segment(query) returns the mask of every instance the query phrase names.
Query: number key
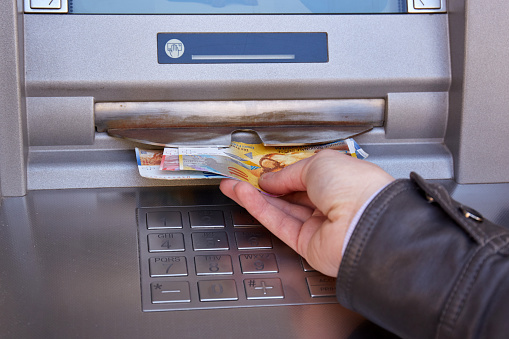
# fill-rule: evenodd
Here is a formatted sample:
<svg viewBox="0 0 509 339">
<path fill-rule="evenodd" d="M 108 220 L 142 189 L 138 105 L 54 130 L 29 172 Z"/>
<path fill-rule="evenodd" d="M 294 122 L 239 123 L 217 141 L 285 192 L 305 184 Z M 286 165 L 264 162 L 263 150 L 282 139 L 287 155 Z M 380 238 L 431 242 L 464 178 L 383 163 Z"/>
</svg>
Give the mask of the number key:
<svg viewBox="0 0 509 339">
<path fill-rule="evenodd" d="M 233 274 L 232 263 L 230 255 L 203 255 L 201 256 L 195 256 L 195 263 L 196 271 L 197 275 L 218 275 Z"/>
<path fill-rule="evenodd" d="M 181 276 L 188 276 L 187 269 L 186 258 L 183 256 L 170 256 L 168 257 L 154 257 L 150 258 L 149 262 L 150 274 L 151 277 L 158 277 Z"/>
<path fill-rule="evenodd" d="M 255 254 L 242 254 L 239 256 L 241 265 L 242 273 L 277 273 L 279 272 L 275 255 L 272 253 L 257 253 Z"/>
<path fill-rule="evenodd" d="M 183 233 L 154 233 L 148 235 L 148 242 L 149 252 L 164 252 L 185 251 L 184 241 Z"/>
</svg>

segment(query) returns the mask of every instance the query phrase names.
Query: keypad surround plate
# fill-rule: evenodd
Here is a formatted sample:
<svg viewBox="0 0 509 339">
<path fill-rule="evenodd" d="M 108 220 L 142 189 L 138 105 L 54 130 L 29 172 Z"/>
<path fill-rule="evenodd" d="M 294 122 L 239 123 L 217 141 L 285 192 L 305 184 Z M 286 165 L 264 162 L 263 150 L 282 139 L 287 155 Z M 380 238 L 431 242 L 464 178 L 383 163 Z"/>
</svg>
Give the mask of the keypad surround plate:
<svg viewBox="0 0 509 339">
<path fill-rule="evenodd" d="M 311 295 L 308 281 L 324 276 L 308 267 L 299 255 L 260 225 L 239 205 L 226 205 L 147 207 L 137 208 L 138 231 L 141 283 L 142 311 L 160 311 L 289 305 L 337 303 L 337 299 L 329 294 L 325 296 Z M 150 222 L 154 215 L 160 215 L 166 213 L 173 216 L 181 213 L 182 227 L 176 226 L 174 220 L 165 228 L 159 223 L 157 227 L 151 227 Z M 214 219 L 211 226 L 192 227 L 193 216 L 206 214 L 208 210 Z M 162 246 L 157 246 L 157 252 L 149 252 L 149 243 L 153 250 L 155 234 L 173 234 L 160 237 Z M 178 251 L 173 248 L 174 243 L 165 244 L 163 239 L 179 239 L 183 237 L 183 250 L 180 241 L 176 244 Z M 222 215 L 224 219 L 224 227 L 217 227 L 217 215 Z M 245 216 L 241 219 L 249 222 L 235 222 L 240 214 Z M 199 241 L 197 247 L 197 237 L 205 237 Z M 169 245 L 168 251 L 163 250 Z"/>
</svg>

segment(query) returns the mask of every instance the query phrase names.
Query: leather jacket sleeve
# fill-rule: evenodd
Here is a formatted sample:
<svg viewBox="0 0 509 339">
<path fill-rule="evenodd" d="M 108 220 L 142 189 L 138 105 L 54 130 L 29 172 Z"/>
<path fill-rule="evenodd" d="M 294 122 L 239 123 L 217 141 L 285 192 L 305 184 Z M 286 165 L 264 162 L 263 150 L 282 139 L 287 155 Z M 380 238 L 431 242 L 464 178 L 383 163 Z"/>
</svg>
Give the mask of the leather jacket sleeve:
<svg viewBox="0 0 509 339">
<path fill-rule="evenodd" d="M 361 217 L 348 244 L 340 266 L 337 282 L 337 298 L 342 305 L 363 315 L 371 321 L 404 338 L 509 338 L 509 230 L 482 219 L 478 213 L 454 201 L 443 187 L 428 182 L 412 172 L 410 180 L 396 180 L 374 198 Z"/>
</svg>

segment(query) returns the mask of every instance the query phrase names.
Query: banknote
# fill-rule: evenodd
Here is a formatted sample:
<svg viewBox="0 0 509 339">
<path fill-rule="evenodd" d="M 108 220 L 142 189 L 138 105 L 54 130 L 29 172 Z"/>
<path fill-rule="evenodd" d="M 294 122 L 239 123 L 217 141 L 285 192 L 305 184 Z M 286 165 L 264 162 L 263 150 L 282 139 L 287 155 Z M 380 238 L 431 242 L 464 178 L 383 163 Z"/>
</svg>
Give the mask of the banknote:
<svg viewBox="0 0 509 339">
<path fill-rule="evenodd" d="M 163 150 L 150 150 L 135 148 L 135 150 L 139 172 L 142 177 L 153 179 L 178 180 L 193 179 L 215 179 L 224 178 L 224 176 L 213 173 L 208 173 L 194 170 L 190 171 L 164 171 L 160 170 L 160 167 L 163 156 Z M 178 155 L 177 157 L 177 168 L 178 166 Z"/>
<path fill-rule="evenodd" d="M 239 142 L 232 142 L 228 148 L 214 147 L 190 147 L 166 148 L 163 152 L 160 169 L 170 171 L 187 171 L 192 170 L 209 172 L 249 182 L 259 190 L 258 179 L 264 173 L 278 171 L 289 165 L 312 156 L 323 149 L 333 149 L 360 159 L 365 159 L 369 155 L 352 139 L 346 139 L 330 143 L 307 146 L 295 146 L 272 147 L 261 144 L 250 144 Z"/>
<path fill-rule="evenodd" d="M 260 167 L 252 164 L 248 161 L 240 161 L 230 156 L 227 152 L 228 148 L 186 148 L 182 147 L 178 149 L 179 151 L 179 170 L 184 171 L 194 170 L 207 172 L 225 176 L 240 180 L 246 181 L 258 188 L 258 179 L 260 175 L 259 171 Z"/>
<path fill-rule="evenodd" d="M 232 142 L 225 154 L 233 158 L 248 164 L 260 167 L 262 173 L 278 171 L 289 165 L 312 156 L 321 150 L 326 149 L 333 149 L 359 159 L 365 159 L 369 155 L 352 139 L 351 138 L 328 143 L 315 145 L 301 146 L 284 146 L 280 147 L 274 146 L 265 146 L 262 144 L 248 144 L 240 142 Z"/>
<path fill-rule="evenodd" d="M 160 170 L 173 171 L 178 171 L 180 170 L 179 163 L 179 149 L 177 148 L 165 148 L 161 153 Z"/>
</svg>

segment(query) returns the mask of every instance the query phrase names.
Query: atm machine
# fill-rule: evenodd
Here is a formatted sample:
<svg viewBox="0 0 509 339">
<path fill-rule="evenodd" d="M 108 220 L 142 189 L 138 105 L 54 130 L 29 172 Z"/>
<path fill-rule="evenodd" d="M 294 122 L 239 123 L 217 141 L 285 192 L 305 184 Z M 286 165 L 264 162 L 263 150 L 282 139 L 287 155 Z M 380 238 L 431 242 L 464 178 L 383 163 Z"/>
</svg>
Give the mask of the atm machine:
<svg viewBox="0 0 509 339">
<path fill-rule="evenodd" d="M 313 144 L 356 133 L 356 141 L 370 154 L 368 159 L 399 179 L 413 171 L 445 185 L 454 198 L 473 207 L 492 221 L 509 227 L 509 42 L 508 1 L 496 0 L 485 2 L 466 0 L 381 0 L 377 1 L 305 0 L 153 0 L 149 1 L 59 0 L 6 0 L 0 14 L 0 338 L 359 338 L 391 335 L 335 302 L 333 279 L 320 275 L 218 190 L 218 180 L 151 180 L 139 176 L 134 147 L 158 147 L 164 143 L 203 145 L 225 143 L 247 131 L 275 144 Z"/>
</svg>

